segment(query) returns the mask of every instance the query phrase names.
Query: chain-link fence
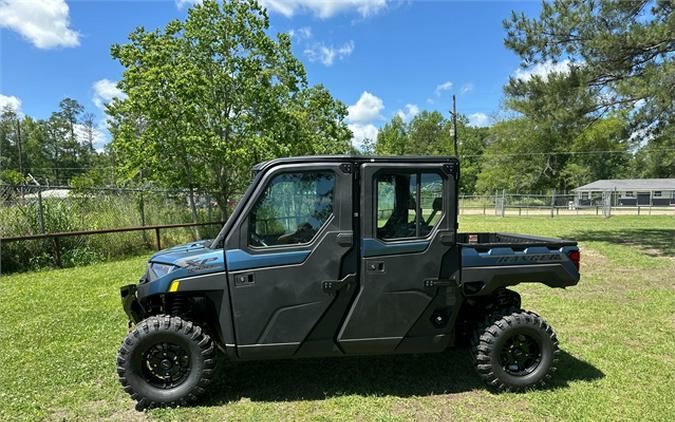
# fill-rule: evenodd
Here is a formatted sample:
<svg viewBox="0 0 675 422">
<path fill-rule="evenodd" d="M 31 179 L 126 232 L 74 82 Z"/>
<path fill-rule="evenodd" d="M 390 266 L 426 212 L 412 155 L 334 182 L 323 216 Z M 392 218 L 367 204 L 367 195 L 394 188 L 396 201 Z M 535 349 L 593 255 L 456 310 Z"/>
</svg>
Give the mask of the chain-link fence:
<svg viewBox="0 0 675 422">
<path fill-rule="evenodd" d="M 491 195 L 460 195 L 459 200 L 460 215 L 521 216 L 547 216 L 554 217 L 559 216 L 592 215 L 608 217 L 612 215 L 634 215 L 638 216 L 661 215 L 670 215 L 675 216 L 675 198 L 672 199 L 672 204 L 662 202 L 657 205 L 649 202 L 640 204 L 635 201 L 625 201 L 616 192 L 605 192 L 607 193 L 584 197 L 573 194 L 520 194 L 498 193 Z"/>
<path fill-rule="evenodd" d="M 194 217 L 188 190 L 97 188 L 74 189 L 67 187 L 18 186 L 0 185 L 0 238 L 56 233 L 177 224 L 222 221 L 223 214 L 211 195 L 194 191 Z M 130 232 L 109 233 L 92 236 L 64 236 L 57 242 L 41 239 L 12 242 L 0 242 L 0 271 L 5 273 L 40 268 L 54 265 L 54 257 L 58 255 L 58 265 L 73 266 L 104 260 L 113 257 L 144 253 L 160 244 L 164 247 L 197 239 L 215 237 L 220 225 L 163 229 L 158 240 L 159 230 L 142 230 Z M 503 192 L 490 195 L 460 195 L 459 202 L 460 215 L 511 216 L 560 216 L 591 215 L 608 217 L 612 215 L 675 215 L 675 197 L 666 204 L 639 203 L 640 197 L 632 203 L 612 192 L 586 196 L 570 194 L 508 194 Z M 234 200 L 226 206 L 230 209 L 236 204 Z"/>
<path fill-rule="evenodd" d="M 0 185 L 0 238 L 44 234 L 183 223 L 221 221 L 223 217 L 219 207 L 210 195 L 197 192 L 193 194 L 195 212 L 193 216 L 189 190 L 181 190 L 90 188 L 78 189 L 67 187 L 18 186 Z M 153 231 L 138 231 L 63 238 L 60 242 L 58 253 L 64 266 L 72 266 L 105 259 L 114 256 L 125 256 L 144 251 L 158 243 Z M 55 252 L 51 243 L 45 240 L 32 240 L 9 243 L 5 241 L 0 247 L 0 263 L 3 272 L 26 270 L 52 265 Z M 168 245 L 216 236 L 219 229 L 217 225 L 199 227 L 181 228 L 161 231 L 161 244 Z"/>
</svg>

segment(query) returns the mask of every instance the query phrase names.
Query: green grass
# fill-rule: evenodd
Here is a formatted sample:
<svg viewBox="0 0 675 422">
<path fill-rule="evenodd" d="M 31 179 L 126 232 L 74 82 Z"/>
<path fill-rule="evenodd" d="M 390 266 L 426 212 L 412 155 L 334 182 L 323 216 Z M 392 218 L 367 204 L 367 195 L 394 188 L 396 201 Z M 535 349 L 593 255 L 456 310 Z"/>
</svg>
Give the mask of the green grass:
<svg viewBox="0 0 675 422">
<path fill-rule="evenodd" d="M 85 267 L 11 275 L 0 278 L 0 420 L 294 420 L 298 419 L 433 420 L 467 419 L 492 420 L 675 420 L 675 220 L 671 217 L 614 217 L 607 220 L 595 217 L 527 218 L 462 217 L 461 231 L 505 231 L 576 238 L 581 241 L 583 278 L 578 286 L 563 291 L 536 285 L 517 286 L 525 307 L 543 315 L 555 328 L 564 352 L 552 387 L 523 394 L 492 394 L 485 390 L 473 372 L 466 349 L 432 355 L 279 361 L 221 365 L 218 380 L 203 400 L 195 407 L 137 412 L 117 381 L 114 364 L 117 348 L 126 332 L 126 320 L 119 303 L 118 286 L 137 280 L 144 267 L 144 259 L 137 258 Z"/>
</svg>

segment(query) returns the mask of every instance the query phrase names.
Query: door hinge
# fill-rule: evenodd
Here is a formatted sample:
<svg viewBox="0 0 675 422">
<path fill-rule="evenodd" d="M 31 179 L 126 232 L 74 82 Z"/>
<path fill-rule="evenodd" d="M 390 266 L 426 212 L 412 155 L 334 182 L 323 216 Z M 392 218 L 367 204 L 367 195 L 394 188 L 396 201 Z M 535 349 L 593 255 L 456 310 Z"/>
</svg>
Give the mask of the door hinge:
<svg viewBox="0 0 675 422">
<path fill-rule="evenodd" d="M 424 281 L 424 287 L 427 288 L 431 288 L 448 286 L 452 285 L 453 279 L 447 279 L 443 280 L 435 279 L 427 279 L 425 280 Z"/>
<path fill-rule="evenodd" d="M 457 178 L 459 174 L 459 162 L 457 161 L 453 161 L 443 164 L 443 171 L 447 174 L 453 175 L 454 178 Z"/>
<path fill-rule="evenodd" d="M 351 282 L 355 278 L 356 274 L 350 274 L 339 280 L 328 280 L 322 282 L 322 290 L 325 292 L 330 294 L 335 293 Z"/>
<path fill-rule="evenodd" d="M 456 242 L 455 237 L 456 239 L 455 232 L 444 232 L 439 235 L 441 244 L 448 246 L 454 245 Z"/>
<path fill-rule="evenodd" d="M 342 172 L 349 174 L 351 174 L 353 171 L 354 166 L 350 163 L 344 163 L 339 166 Z"/>
</svg>

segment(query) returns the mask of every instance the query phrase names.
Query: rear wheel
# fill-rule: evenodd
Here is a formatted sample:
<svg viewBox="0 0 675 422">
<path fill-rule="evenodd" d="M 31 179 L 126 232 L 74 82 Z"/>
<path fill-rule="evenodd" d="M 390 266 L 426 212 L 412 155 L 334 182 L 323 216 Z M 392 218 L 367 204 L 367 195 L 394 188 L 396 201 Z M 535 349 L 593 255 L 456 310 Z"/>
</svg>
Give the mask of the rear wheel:
<svg viewBox="0 0 675 422">
<path fill-rule="evenodd" d="M 141 321 L 127 336 L 120 348 L 117 359 L 117 369 L 120 381 L 124 388 L 137 402 L 137 409 L 141 409 L 154 407 L 183 405 L 193 401 L 202 393 L 211 380 L 215 366 L 216 351 L 212 340 L 199 326 L 177 317 L 163 316 L 154 316 Z"/>
<path fill-rule="evenodd" d="M 555 333 L 547 323 L 535 313 L 514 309 L 509 311 L 493 314 L 482 327 L 478 329 L 474 338 L 472 351 L 477 372 L 487 385 L 497 391 L 521 391 L 543 385 L 548 381 L 555 370 L 559 352 L 558 343 Z"/>
</svg>

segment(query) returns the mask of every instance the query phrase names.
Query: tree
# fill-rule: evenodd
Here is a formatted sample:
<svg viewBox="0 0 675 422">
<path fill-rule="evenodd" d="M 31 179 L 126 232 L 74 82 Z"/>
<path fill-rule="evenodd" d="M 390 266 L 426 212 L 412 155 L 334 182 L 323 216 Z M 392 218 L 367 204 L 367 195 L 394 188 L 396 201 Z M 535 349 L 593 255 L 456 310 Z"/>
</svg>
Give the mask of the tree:
<svg viewBox="0 0 675 422">
<path fill-rule="evenodd" d="M 411 120 L 408 128 L 409 146 L 411 153 L 423 155 L 448 155 L 452 153 L 451 122 L 443 117 L 441 113 L 437 111 L 422 111 Z"/>
<path fill-rule="evenodd" d="M 668 0 L 646 0 L 624 1 L 614 0 L 560 1 L 544 2 L 539 16 L 533 19 L 514 12 L 504 23 L 507 33 L 505 44 L 520 56 L 525 67 L 536 63 L 570 62 L 571 70 L 558 75 L 558 80 L 567 77 L 567 91 L 544 89 L 538 92 L 527 88 L 530 82 L 539 83 L 545 78 L 535 77 L 528 81 L 522 81 L 512 78 L 507 87 L 507 94 L 525 95 L 535 110 L 538 101 L 553 103 L 557 100 L 565 100 L 565 93 L 570 92 L 579 100 L 578 92 L 585 92 L 586 100 L 576 104 L 571 114 L 578 114 L 581 124 L 589 124 L 584 119 L 594 121 L 614 112 L 622 112 L 629 125 L 629 132 L 640 135 L 632 138 L 659 140 L 659 148 L 666 158 L 666 162 L 647 166 L 660 174 L 664 164 L 671 169 L 666 175 L 675 175 L 675 139 L 661 135 L 672 132 L 675 120 L 675 3 Z M 654 149 L 649 142 L 641 142 L 634 147 Z M 643 154 L 644 158 L 657 159 L 653 154 Z M 565 107 L 559 107 L 558 113 L 564 113 Z"/>
<path fill-rule="evenodd" d="M 485 127 L 473 127 L 468 124 L 468 119 L 464 116 L 460 115 L 457 120 L 458 126 L 458 144 L 461 163 L 460 192 L 468 195 L 476 193 L 476 184 L 480 173 L 483 167 L 483 161 L 482 156 L 487 145 L 490 129 Z"/>
<path fill-rule="evenodd" d="M 541 144 L 547 141 L 541 137 L 534 136 L 536 125 L 528 118 L 517 118 L 496 123 L 491 129 L 486 148 L 482 158 L 482 169 L 477 179 L 476 188 L 478 192 L 490 193 L 504 189 L 513 192 L 532 192 L 542 189 L 547 189 L 550 182 L 545 175 L 551 164 L 551 156 L 531 153 L 543 150 Z"/>
<path fill-rule="evenodd" d="M 608 179 L 629 176 L 629 171 L 631 156 L 625 119 L 618 115 L 589 123 L 583 130 L 567 132 L 561 129 L 562 136 L 556 132 L 556 126 L 525 116 L 500 122 L 490 128 L 485 151 L 481 159 L 481 170 L 476 183 L 478 191 L 488 193 L 503 189 L 513 192 L 543 192 L 551 190 L 566 191 L 598 179 Z"/>
<path fill-rule="evenodd" d="M 386 123 L 378 133 L 374 148 L 374 152 L 379 155 L 402 155 L 406 154 L 409 148 L 408 128 L 406 124 L 400 116 L 395 115 L 390 122 Z"/>
<path fill-rule="evenodd" d="M 221 3 L 208 0 L 189 9 L 186 21 L 170 21 L 163 30 L 147 31 L 140 27 L 130 34 L 129 43 L 112 47 L 112 56 L 126 68 L 119 86 L 127 95 L 126 99 L 116 99 L 107 107 L 112 119 L 113 150 L 129 178 L 137 177 L 143 169 L 145 177 L 173 187 L 186 187 L 214 193 L 225 219 L 229 197 L 244 187 L 252 163 L 281 155 L 320 152 L 345 152 L 350 134 L 343 123 L 347 107 L 333 99 L 323 87 L 307 88 L 304 67 L 292 54 L 288 34 L 278 34 L 275 40 L 268 36 L 269 22 L 265 11 L 254 0 L 237 0 Z"/>
<path fill-rule="evenodd" d="M 70 98 L 64 98 L 59 104 L 59 110 L 58 114 L 63 120 L 68 129 L 70 137 L 70 141 L 74 142 L 76 141 L 75 126 L 78 123 L 79 117 L 84 111 L 84 107 L 75 100 Z"/>
<path fill-rule="evenodd" d="M 378 133 L 377 139 L 373 148 L 375 154 L 382 155 L 454 155 L 454 149 L 452 135 L 452 122 L 437 111 L 424 111 L 412 119 L 410 123 L 406 123 L 400 116 L 396 115 L 388 122 L 382 128 Z M 481 155 L 486 146 L 486 140 L 488 136 L 488 129 L 469 126 L 466 116 L 459 115 L 457 120 L 458 128 L 458 139 L 462 173 L 460 189 L 463 194 L 475 194 L 475 186 L 481 167 Z"/>
<path fill-rule="evenodd" d="M 84 141 L 89 150 L 88 152 L 92 153 L 96 150 L 94 149 L 95 129 L 95 116 L 91 112 L 86 112 L 83 116 L 81 122 L 83 128 L 84 134 Z"/>
<path fill-rule="evenodd" d="M 0 169 L 4 168 L 13 168 L 20 174 L 24 173 L 25 158 L 24 143 L 25 134 L 22 128 L 22 120 L 16 110 L 8 107 L 0 111 Z"/>
</svg>

